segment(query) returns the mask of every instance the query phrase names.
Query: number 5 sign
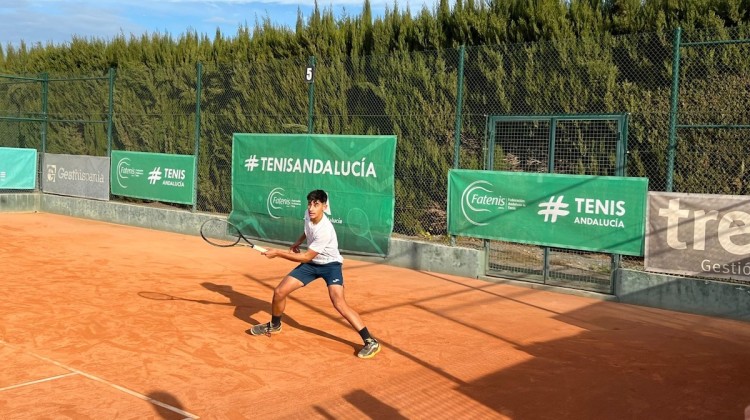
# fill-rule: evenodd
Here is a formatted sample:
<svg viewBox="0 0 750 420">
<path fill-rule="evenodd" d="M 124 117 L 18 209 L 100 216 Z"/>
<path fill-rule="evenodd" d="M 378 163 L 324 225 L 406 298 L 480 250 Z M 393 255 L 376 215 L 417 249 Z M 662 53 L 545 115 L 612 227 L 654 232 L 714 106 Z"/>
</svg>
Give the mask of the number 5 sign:
<svg viewBox="0 0 750 420">
<path fill-rule="evenodd" d="M 311 66 L 307 66 L 309 67 L 306 67 L 305 76 L 305 82 L 308 83 L 312 83 L 314 82 L 314 78 L 315 68 Z"/>
</svg>

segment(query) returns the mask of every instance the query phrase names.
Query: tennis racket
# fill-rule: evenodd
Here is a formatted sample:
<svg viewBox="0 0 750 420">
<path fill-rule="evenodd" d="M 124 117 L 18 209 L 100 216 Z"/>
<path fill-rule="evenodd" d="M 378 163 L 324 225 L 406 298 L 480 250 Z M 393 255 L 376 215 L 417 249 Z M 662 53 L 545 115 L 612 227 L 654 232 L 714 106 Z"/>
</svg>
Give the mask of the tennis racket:
<svg viewBox="0 0 750 420">
<path fill-rule="evenodd" d="M 366 212 L 360 208 L 351 208 L 348 212 L 346 221 L 350 230 L 356 235 L 368 241 L 378 253 L 383 254 L 383 252 L 379 245 L 376 243 L 371 233 L 370 222 Z"/>
<path fill-rule="evenodd" d="M 201 237 L 208 243 L 214 246 L 221 247 L 246 246 L 254 249 L 262 253 L 266 252 L 268 249 L 256 245 L 244 236 L 236 226 L 223 219 L 214 218 L 205 221 L 202 225 L 200 231 Z"/>
</svg>

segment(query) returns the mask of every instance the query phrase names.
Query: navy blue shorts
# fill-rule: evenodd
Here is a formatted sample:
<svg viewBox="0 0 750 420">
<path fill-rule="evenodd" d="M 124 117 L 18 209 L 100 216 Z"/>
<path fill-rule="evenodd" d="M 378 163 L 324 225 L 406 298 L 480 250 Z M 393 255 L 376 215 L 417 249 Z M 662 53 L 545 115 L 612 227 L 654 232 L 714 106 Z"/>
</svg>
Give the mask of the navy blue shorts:
<svg viewBox="0 0 750 420">
<path fill-rule="evenodd" d="M 342 263 L 336 262 L 326 264 L 302 263 L 289 273 L 289 275 L 301 281 L 305 286 L 318 278 L 323 278 L 328 286 L 337 285 L 343 285 Z"/>
</svg>

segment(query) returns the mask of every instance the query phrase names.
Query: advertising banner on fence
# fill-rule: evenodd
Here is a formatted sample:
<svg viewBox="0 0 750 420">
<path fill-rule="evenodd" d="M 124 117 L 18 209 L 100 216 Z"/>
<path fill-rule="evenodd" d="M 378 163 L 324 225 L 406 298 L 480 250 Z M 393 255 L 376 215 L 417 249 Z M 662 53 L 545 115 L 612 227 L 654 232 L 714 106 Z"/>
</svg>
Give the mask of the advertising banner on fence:
<svg viewBox="0 0 750 420">
<path fill-rule="evenodd" d="M 639 256 L 643 255 L 644 227 L 648 182 L 647 178 L 612 177 L 470 170 L 450 170 L 449 175 L 448 231 L 451 235 L 475 237 L 546 246 Z"/>
<path fill-rule="evenodd" d="M 113 151 L 111 158 L 111 193 L 117 195 L 182 204 L 194 204 L 195 167 L 195 157 L 191 155 L 184 155 L 149 153 L 139 152 Z"/>
<path fill-rule="evenodd" d="M 45 153 L 44 157 L 42 177 L 42 191 L 48 193 L 101 200 L 109 200 L 110 182 L 110 158 L 79 155 L 55 154 Z"/>
<path fill-rule="evenodd" d="M 307 208 L 306 195 L 310 190 L 323 189 L 328 193 L 331 212 L 329 217 L 336 229 L 340 248 L 352 252 L 383 255 L 387 253 L 394 220 L 394 170 L 396 143 L 396 136 L 317 135 L 299 134 L 235 134 L 233 139 L 232 182 L 232 212 L 229 219 L 245 233 L 258 238 L 288 242 L 296 242 L 303 230 L 303 218 Z"/>
<path fill-rule="evenodd" d="M 0 147 L 0 189 L 36 189 L 37 167 L 37 150 L 26 148 L 10 148 Z"/>
<path fill-rule="evenodd" d="M 648 197 L 648 219 L 644 265 L 646 270 L 685 275 L 733 279 L 750 280 L 750 196 L 743 196 L 649 192 Z"/>
</svg>

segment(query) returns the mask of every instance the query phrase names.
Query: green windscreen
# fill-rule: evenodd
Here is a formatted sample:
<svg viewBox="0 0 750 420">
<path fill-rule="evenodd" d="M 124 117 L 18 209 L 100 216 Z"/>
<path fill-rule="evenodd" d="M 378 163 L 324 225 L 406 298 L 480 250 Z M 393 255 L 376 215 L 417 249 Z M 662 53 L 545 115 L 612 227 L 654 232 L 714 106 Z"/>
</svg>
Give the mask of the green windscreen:
<svg viewBox="0 0 750 420">
<path fill-rule="evenodd" d="M 322 189 L 328 193 L 331 212 L 328 216 L 336 229 L 340 248 L 349 252 L 384 255 L 388 252 L 394 217 L 394 168 L 396 145 L 396 136 L 311 135 L 307 134 L 234 134 L 232 154 L 232 210 L 229 220 L 239 227 L 245 235 L 272 241 L 295 242 L 303 231 L 303 219 L 307 207 L 306 196 L 311 190 Z"/>
<path fill-rule="evenodd" d="M 111 160 L 111 193 L 117 195 L 175 203 L 194 204 L 195 174 L 195 156 L 169 154 L 123 151 L 112 151 Z"/>
<path fill-rule="evenodd" d="M 643 255 L 645 227 L 645 216 L 648 179 L 619 177 L 471 170 L 450 170 L 449 175 L 449 205 L 448 212 L 449 232 L 453 235 L 475 237 L 546 246 L 639 256 Z"/>
<path fill-rule="evenodd" d="M 36 189 L 37 164 L 37 153 L 36 149 L 24 148 L 0 148 L 0 189 Z"/>
</svg>

